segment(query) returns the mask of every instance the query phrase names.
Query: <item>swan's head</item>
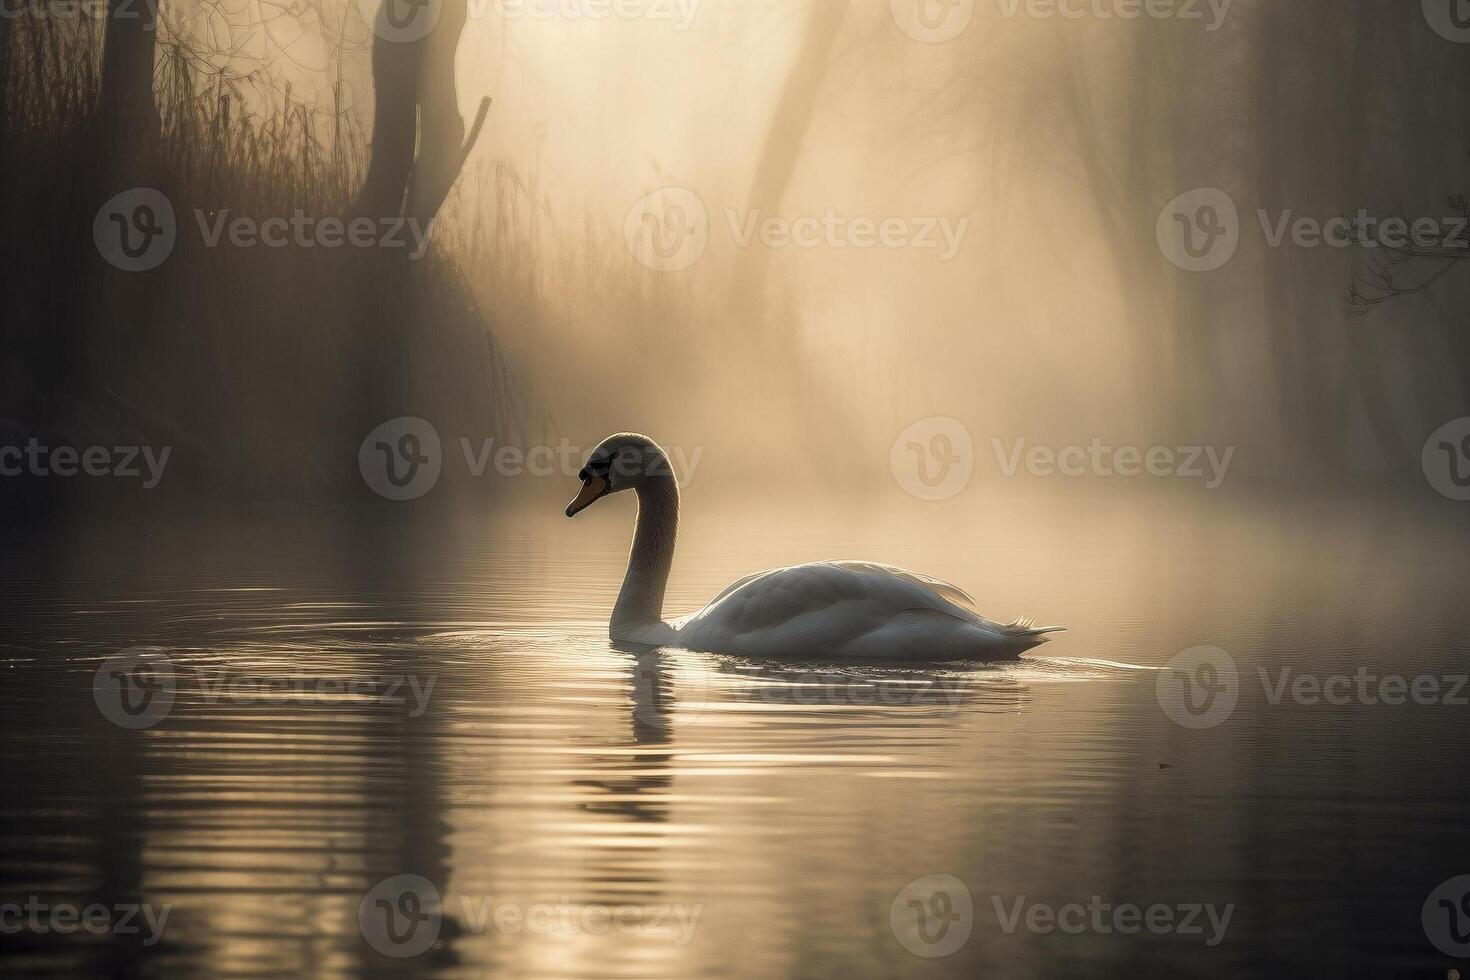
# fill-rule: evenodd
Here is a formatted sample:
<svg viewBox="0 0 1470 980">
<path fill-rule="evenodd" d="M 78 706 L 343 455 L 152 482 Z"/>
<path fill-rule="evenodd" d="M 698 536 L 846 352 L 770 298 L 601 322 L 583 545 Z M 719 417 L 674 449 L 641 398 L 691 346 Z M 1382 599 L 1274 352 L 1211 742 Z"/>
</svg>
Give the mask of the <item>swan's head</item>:
<svg viewBox="0 0 1470 980">
<path fill-rule="evenodd" d="M 567 516 L 572 517 L 605 496 L 636 488 L 653 479 L 673 477 L 673 471 L 666 454 L 652 439 L 636 433 L 622 433 L 607 438 L 591 452 L 578 476 L 583 482 L 582 488 L 566 509 Z"/>
</svg>

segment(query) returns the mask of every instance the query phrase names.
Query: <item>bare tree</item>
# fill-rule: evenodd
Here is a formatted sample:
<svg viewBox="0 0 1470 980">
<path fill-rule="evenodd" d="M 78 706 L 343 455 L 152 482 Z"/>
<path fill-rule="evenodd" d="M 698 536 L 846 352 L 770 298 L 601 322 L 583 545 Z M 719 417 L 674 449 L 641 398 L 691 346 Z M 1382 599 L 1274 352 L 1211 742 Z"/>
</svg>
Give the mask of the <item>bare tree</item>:
<svg viewBox="0 0 1470 980">
<path fill-rule="evenodd" d="M 1378 250 L 1363 266 L 1348 292 L 1348 304 L 1355 313 L 1365 314 L 1380 306 L 1425 292 L 1456 269 L 1460 263 L 1470 259 L 1470 246 L 1461 235 L 1459 243 L 1421 244 L 1408 239 L 1384 241 L 1382 236 L 1359 229 L 1357 239 L 1359 244 Z M 1470 223 L 1470 203 L 1464 194 L 1448 198 L 1449 207 L 1460 217 Z"/>
<path fill-rule="evenodd" d="M 766 135 L 747 201 L 748 208 L 754 212 L 778 207 L 792 182 L 802 153 L 803 139 L 811 124 L 822 85 L 827 78 L 833 45 L 846 15 L 846 0 L 817 0 L 811 7 L 805 35 L 796 61 L 789 74 Z M 768 249 L 752 248 L 741 251 L 733 276 L 731 297 L 733 307 L 745 313 L 757 313 L 761 310 L 769 261 Z"/>
<path fill-rule="evenodd" d="M 459 113 L 457 88 L 454 71 L 455 55 L 467 18 L 466 0 L 385 0 L 376 20 L 373 53 L 375 113 L 369 169 L 356 208 L 357 213 L 374 216 L 407 215 L 427 224 L 443 204 L 482 125 L 490 100 L 483 101 L 467 142 L 465 122 Z M 416 28 L 415 20 L 431 18 L 427 31 Z"/>
<path fill-rule="evenodd" d="M 109 0 L 105 31 L 101 86 L 102 112 L 107 129 L 106 138 L 116 166 L 123 170 L 135 166 L 156 140 L 159 122 L 153 91 L 153 82 L 158 21 L 156 0 Z"/>
</svg>

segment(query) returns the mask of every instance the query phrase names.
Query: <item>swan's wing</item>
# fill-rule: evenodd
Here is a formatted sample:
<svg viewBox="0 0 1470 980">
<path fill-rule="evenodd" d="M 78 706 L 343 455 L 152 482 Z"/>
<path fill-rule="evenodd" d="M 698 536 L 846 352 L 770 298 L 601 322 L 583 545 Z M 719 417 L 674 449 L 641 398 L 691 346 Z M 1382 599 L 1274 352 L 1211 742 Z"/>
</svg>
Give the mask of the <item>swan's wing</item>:
<svg viewBox="0 0 1470 980">
<path fill-rule="evenodd" d="M 886 564 L 856 561 L 836 561 L 823 563 L 842 567 L 867 574 L 878 573 L 891 575 L 932 590 L 941 596 L 953 602 L 959 602 L 974 608 L 975 602 L 972 596 L 962 589 L 946 581 Z"/>
<path fill-rule="evenodd" d="M 750 575 L 725 590 L 702 610 L 672 624 L 677 632 L 677 645 L 736 653 L 779 651 L 783 654 L 842 655 L 899 658 L 922 655 L 951 658 L 1001 652 L 1011 656 L 1034 644 L 1041 632 L 1020 624 L 1004 625 L 990 621 L 974 610 L 970 596 L 948 583 L 889 566 L 866 562 L 844 561 L 791 566 Z"/>
<path fill-rule="evenodd" d="M 973 609 L 955 605 L 956 601 L 972 607 L 974 601 L 960 589 L 938 580 L 875 563 L 848 561 L 814 563 L 770 570 L 747 576 L 723 591 L 702 610 L 678 622 L 676 626 L 713 628 L 743 634 L 798 624 L 809 616 L 835 616 L 857 629 L 864 620 L 879 622 L 903 610 L 925 609 L 977 623 L 985 622 Z"/>
<path fill-rule="evenodd" d="M 717 595 L 708 603 L 706 607 L 715 605 L 729 595 L 745 586 L 749 583 L 779 570 L 768 570 L 746 576 L 733 583 Z"/>
</svg>

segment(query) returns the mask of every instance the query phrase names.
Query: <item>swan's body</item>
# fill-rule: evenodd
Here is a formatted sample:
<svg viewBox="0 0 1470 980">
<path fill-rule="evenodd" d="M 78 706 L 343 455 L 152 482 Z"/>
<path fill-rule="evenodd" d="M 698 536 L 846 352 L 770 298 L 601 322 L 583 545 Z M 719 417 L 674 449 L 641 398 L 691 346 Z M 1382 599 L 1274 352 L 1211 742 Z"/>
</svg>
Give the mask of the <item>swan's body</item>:
<svg viewBox="0 0 1470 980">
<path fill-rule="evenodd" d="M 1041 633 L 1024 624 L 1000 625 L 975 613 L 969 597 L 953 585 L 894 567 L 857 561 L 832 561 L 774 569 L 748 577 L 726 589 L 700 611 L 669 624 L 673 644 L 689 649 L 758 656 L 775 654 L 806 658 L 824 657 L 945 660 L 1016 655 L 1040 642 Z"/>
<path fill-rule="evenodd" d="M 821 562 L 768 570 L 735 582 L 699 611 L 669 623 L 662 620 L 662 606 L 677 533 L 679 495 L 666 454 L 647 437 L 625 434 L 609 438 L 592 453 L 582 473 L 584 489 L 567 509 L 570 517 L 603 496 L 625 489 L 635 489 L 639 500 L 637 523 L 627 572 L 610 624 L 610 636 L 616 642 L 763 657 L 820 658 L 834 657 L 891 660 L 1007 659 L 1041 643 L 1054 628 L 1036 628 L 1023 621 L 1003 626 L 976 613 L 969 595 L 951 584 L 890 566 L 854 561 Z"/>
</svg>

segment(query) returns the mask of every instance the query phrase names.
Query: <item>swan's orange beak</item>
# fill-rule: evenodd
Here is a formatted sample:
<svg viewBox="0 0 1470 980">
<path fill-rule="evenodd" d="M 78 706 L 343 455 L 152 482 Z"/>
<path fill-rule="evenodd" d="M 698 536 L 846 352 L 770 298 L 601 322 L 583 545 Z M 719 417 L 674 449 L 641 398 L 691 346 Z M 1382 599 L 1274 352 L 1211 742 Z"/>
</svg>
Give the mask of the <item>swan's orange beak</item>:
<svg viewBox="0 0 1470 980">
<path fill-rule="evenodd" d="M 578 494 L 568 506 L 566 512 L 567 517 L 573 517 L 601 497 L 606 494 L 609 485 L 608 481 L 598 476 L 593 475 L 588 477 Z"/>
</svg>

